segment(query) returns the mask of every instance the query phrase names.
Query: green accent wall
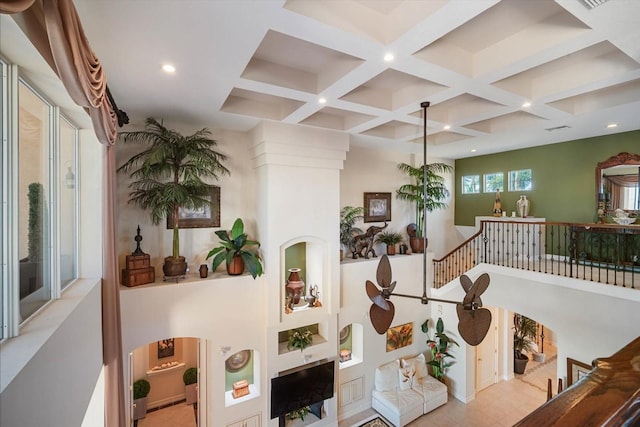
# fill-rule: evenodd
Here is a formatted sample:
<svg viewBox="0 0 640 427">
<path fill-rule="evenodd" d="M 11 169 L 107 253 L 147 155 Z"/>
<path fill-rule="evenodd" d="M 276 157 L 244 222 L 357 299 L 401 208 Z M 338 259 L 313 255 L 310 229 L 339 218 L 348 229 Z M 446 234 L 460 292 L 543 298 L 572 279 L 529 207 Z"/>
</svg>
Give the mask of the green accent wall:
<svg viewBox="0 0 640 427">
<path fill-rule="evenodd" d="M 480 175 L 481 182 L 483 174 L 497 172 L 505 172 L 505 187 L 508 187 L 508 172 L 514 170 L 531 169 L 533 182 L 532 191 L 517 192 L 501 191 L 501 207 L 509 216 L 515 207 L 520 195 L 526 195 L 530 203 L 529 216 L 544 217 L 548 221 L 588 223 L 596 221 L 595 164 L 621 152 L 640 153 L 640 131 L 627 132 L 559 143 L 469 158 L 455 160 L 455 225 L 475 226 L 475 217 L 492 215 L 495 193 L 461 194 L 461 176 L 472 175 Z"/>
</svg>

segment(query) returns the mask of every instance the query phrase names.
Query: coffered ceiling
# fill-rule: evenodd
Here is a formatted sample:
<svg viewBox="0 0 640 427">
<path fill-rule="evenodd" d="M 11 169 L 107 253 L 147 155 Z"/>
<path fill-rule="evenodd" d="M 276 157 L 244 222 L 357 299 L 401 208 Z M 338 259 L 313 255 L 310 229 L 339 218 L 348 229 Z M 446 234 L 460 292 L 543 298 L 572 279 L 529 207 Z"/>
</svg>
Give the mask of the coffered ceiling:
<svg viewBox="0 0 640 427">
<path fill-rule="evenodd" d="M 89 41 L 106 70 L 109 86 L 119 106 L 137 124 L 150 116 L 202 126 L 248 130 L 264 119 L 349 132 L 353 144 L 420 152 L 422 148 L 421 101 L 430 101 L 428 124 L 429 155 L 447 158 L 459 158 L 640 128 L 640 1 L 632 0 L 231 0 L 75 0 Z M 165 62 L 176 66 L 176 73 L 167 74 L 160 69 Z"/>
</svg>

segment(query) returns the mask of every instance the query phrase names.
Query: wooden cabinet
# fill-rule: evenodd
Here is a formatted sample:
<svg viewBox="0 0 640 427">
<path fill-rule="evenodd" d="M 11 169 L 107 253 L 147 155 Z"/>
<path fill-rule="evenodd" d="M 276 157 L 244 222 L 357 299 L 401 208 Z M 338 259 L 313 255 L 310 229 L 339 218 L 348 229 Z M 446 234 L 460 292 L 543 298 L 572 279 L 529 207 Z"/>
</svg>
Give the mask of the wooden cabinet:
<svg viewBox="0 0 640 427">
<path fill-rule="evenodd" d="M 227 425 L 227 427 L 260 427 L 261 425 L 261 418 L 260 414 L 256 414 L 254 415 L 249 417 L 232 423 Z"/>
<path fill-rule="evenodd" d="M 364 377 L 359 377 L 355 379 L 341 384 L 340 385 L 340 407 L 344 407 L 359 400 L 363 398 L 364 382 Z"/>
</svg>

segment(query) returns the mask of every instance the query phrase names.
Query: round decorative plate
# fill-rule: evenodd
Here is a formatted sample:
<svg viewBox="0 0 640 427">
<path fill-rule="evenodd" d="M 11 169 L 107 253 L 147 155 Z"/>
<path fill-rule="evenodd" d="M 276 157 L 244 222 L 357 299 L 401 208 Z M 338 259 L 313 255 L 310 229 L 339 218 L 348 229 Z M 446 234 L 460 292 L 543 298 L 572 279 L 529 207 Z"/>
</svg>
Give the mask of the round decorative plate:
<svg viewBox="0 0 640 427">
<path fill-rule="evenodd" d="M 250 360 L 251 356 L 251 350 L 243 350 L 236 353 L 227 358 L 225 362 L 225 366 L 227 371 L 232 373 L 237 372 L 244 368 Z"/>
<path fill-rule="evenodd" d="M 351 324 L 350 324 L 346 326 L 340 331 L 339 337 L 340 339 L 340 344 L 344 344 L 347 340 L 351 332 Z"/>
</svg>

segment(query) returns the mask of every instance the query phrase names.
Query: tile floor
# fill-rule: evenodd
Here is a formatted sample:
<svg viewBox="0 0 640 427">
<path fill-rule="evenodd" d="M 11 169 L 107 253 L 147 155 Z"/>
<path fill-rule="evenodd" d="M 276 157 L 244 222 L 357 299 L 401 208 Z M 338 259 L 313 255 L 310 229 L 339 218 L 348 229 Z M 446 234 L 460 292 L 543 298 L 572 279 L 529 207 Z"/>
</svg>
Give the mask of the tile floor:
<svg viewBox="0 0 640 427">
<path fill-rule="evenodd" d="M 546 360 L 542 363 L 530 361 L 524 375 L 516 375 L 514 379 L 497 383 L 479 392 L 472 402 L 465 404 L 450 396 L 447 404 L 419 418 L 407 426 L 411 427 L 502 427 L 511 426 L 541 405 L 546 401 L 547 379 L 552 378 L 553 394 L 557 393 L 555 348 L 545 345 Z M 192 406 L 183 403 L 148 413 L 146 418 L 139 421 L 138 427 L 196 427 Z M 377 414 L 374 410 L 370 409 L 339 423 L 339 427 L 350 427 L 358 425 Z"/>
</svg>

